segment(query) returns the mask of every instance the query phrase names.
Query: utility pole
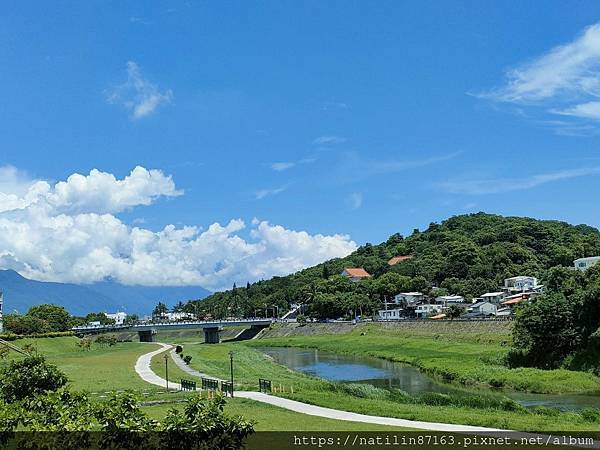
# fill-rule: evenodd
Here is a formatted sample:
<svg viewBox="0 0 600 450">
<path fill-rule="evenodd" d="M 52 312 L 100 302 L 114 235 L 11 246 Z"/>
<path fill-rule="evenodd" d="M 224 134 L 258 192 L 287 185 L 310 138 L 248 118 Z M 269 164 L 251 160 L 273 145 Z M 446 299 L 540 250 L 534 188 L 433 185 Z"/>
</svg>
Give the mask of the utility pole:
<svg viewBox="0 0 600 450">
<path fill-rule="evenodd" d="M 234 389 L 233 388 L 234 384 L 233 365 L 233 351 L 231 351 L 229 352 L 230 360 L 230 367 L 231 385 L 231 395 L 232 399 L 234 395 L 233 393 Z"/>
</svg>

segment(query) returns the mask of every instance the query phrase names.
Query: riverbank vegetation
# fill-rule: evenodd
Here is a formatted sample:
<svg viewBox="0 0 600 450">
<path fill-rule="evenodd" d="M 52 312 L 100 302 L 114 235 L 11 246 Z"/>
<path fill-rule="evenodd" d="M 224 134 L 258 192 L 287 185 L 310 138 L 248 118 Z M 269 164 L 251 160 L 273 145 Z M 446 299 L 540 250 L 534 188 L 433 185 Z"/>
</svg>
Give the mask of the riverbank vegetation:
<svg viewBox="0 0 600 450">
<path fill-rule="evenodd" d="M 286 335 L 285 329 L 294 329 L 290 325 L 282 327 L 281 334 L 276 330 L 263 339 L 252 341 L 247 345 L 310 347 L 333 352 L 376 357 L 412 365 L 426 373 L 443 381 L 469 387 L 488 387 L 537 393 L 600 392 L 600 378 L 590 373 L 562 369 L 552 370 L 542 370 L 534 368 L 507 368 L 505 361 L 511 347 L 511 324 L 507 322 L 434 322 L 424 323 L 412 322 L 396 324 L 363 324 L 345 327 L 345 332 L 336 334 L 334 338 L 326 334 L 311 334 L 311 327 L 319 330 L 325 327 L 319 324 L 302 326 L 299 335 Z M 279 335 L 283 337 L 269 337 Z"/>
<path fill-rule="evenodd" d="M 246 342 L 215 345 L 188 345 L 187 352 L 194 355 L 191 367 L 215 377 L 229 378 L 229 351 L 234 352 L 234 376 L 237 389 L 257 389 L 258 379 L 265 378 L 273 381 L 274 394 L 306 403 L 365 414 L 435 422 L 453 423 L 529 431 L 560 430 L 600 430 L 600 414 L 594 409 L 577 412 L 564 412 L 551 408 L 528 410 L 512 400 L 499 394 L 489 394 L 470 388 L 464 390 L 465 395 L 432 394 L 410 395 L 402 391 L 382 389 L 366 385 L 344 385 L 333 383 L 292 371 L 278 364 Z M 266 346 L 277 342 L 273 339 L 253 341 L 253 344 Z"/>
<path fill-rule="evenodd" d="M 510 352 L 507 359 L 510 366 L 531 366 L 551 369 L 561 367 L 577 370 L 585 370 L 600 376 L 600 265 L 583 272 L 557 267 L 550 270 L 547 279 L 546 292 L 534 302 L 523 305 L 517 313 L 514 329 L 515 349 Z"/>
</svg>

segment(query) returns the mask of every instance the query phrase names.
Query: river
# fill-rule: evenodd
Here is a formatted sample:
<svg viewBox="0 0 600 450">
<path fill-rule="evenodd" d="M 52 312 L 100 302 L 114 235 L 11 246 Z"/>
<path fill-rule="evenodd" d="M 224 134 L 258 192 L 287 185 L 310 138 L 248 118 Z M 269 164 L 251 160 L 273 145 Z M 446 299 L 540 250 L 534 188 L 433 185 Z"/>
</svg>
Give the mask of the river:
<svg viewBox="0 0 600 450">
<path fill-rule="evenodd" d="M 450 384 L 438 382 L 413 367 L 377 358 L 339 354 L 312 349 L 289 347 L 265 347 L 258 350 L 273 358 L 276 362 L 293 370 L 331 381 L 347 383 L 364 383 L 387 389 L 400 389 L 411 394 L 416 394 L 426 392 L 453 393 L 466 395 L 473 395 L 473 390 L 466 394 L 465 390 Z M 576 410 L 588 407 L 600 408 L 600 396 L 569 394 L 534 394 L 502 391 L 497 393 L 511 398 L 529 408 L 539 406 L 552 407 L 564 410 Z M 489 394 L 491 389 L 486 389 L 484 393 Z"/>
</svg>

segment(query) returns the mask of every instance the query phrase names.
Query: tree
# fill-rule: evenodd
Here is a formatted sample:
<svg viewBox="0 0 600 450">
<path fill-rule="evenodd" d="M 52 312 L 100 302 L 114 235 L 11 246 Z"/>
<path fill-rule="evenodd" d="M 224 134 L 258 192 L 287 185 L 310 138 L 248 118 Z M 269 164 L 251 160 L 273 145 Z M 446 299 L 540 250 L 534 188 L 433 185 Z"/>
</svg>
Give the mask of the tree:
<svg viewBox="0 0 600 450">
<path fill-rule="evenodd" d="M 460 306 L 453 304 L 454 305 L 450 305 L 447 311 L 448 317 L 452 320 L 461 316 L 464 311 Z"/>
<path fill-rule="evenodd" d="M 71 317 L 64 307 L 50 304 L 42 304 L 31 307 L 27 313 L 27 316 L 46 322 L 50 331 L 57 332 L 67 331 L 71 328 L 70 321 Z"/>
<path fill-rule="evenodd" d="M 99 322 L 103 325 L 109 325 L 114 324 L 117 322 L 113 319 L 108 317 L 105 313 L 101 312 L 96 312 L 98 313 L 90 313 L 86 315 L 85 320 L 86 323 L 97 322 Z"/>
<path fill-rule="evenodd" d="M 124 322 L 126 324 L 132 324 L 138 321 L 139 321 L 139 316 L 136 314 L 128 314 L 125 319 Z"/>
<path fill-rule="evenodd" d="M 160 317 L 164 315 L 168 312 L 168 309 L 165 303 L 161 302 L 160 301 L 154 309 L 152 315 L 154 317 Z"/>
<path fill-rule="evenodd" d="M 549 369 L 557 368 L 565 357 L 575 350 L 580 340 L 580 336 L 574 322 L 573 305 L 561 294 L 555 292 L 537 299 L 534 303 L 526 304 L 518 310 L 513 330 L 513 337 L 516 347 L 523 352 L 525 358 L 528 363 L 537 367 Z"/>
<path fill-rule="evenodd" d="M 305 326 L 307 322 L 307 318 L 303 314 L 299 314 L 296 318 L 297 323 L 301 326 Z"/>
<path fill-rule="evenodd" d="M 41 319 L 27 315 L 22 316 L 14 314 L 10 314 L 5 316 L 4 317 L 4 327 L 6 331 L 20 335 L 25 335 L 50 332 L 51 330 L 47 322 Z"/>
<path fill-rule="evenodd" d="M 36 355 L 27 357 L 21 360 L 13 360 L 6 366 L 0 368 L 0 398 L 6 402 L 10 403 L 32 397 L 37 394 L 45 393 L 51 391 L 55 391 L 65 385 L 68 381 L 66 375 L 55 366 L 47 363 L 43 356 Z"/>
<path fill-rule="evenodd" d="M 184 310 L 184 303 L 180 300 L 173 308 L 173 312 L 183 312 Z"/>
</svg>

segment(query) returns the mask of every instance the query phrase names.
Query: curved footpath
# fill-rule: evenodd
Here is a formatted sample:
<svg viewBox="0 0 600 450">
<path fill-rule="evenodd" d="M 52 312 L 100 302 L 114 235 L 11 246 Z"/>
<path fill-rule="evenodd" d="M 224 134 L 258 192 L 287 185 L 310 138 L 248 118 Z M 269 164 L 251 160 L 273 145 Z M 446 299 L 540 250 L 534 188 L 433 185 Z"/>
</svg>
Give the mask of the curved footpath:
<svg viewBox="0 0 600 450">
<path fill-rule="evenodd" d="M 507 430 L 474 426 L 416 421 L 387 417 L 366 415 L 307 404 L 301 402 L 254 391 L 236 391 L 234 396 L 249 399 L 304 414 L 338 420 L 411 428 L 433 431 L 454 432 L 495 432 Z M 146 382 L 166 388 L 166 381 L 151 370 L 151 358 L 163 352 L 172 350 L 173 346 L 162 343 L 157 343 L 162 347 L 139 357 L 135 365 L 135 371 Z M 171 351 L 171 356 L 178 366 L 193 376 L 205 376 L 186 365 L 187 370 L 178 363 L 178 359 Z M 180 383 L 169 382 L 169 389 L 180 389 Z"/>
</svg>

